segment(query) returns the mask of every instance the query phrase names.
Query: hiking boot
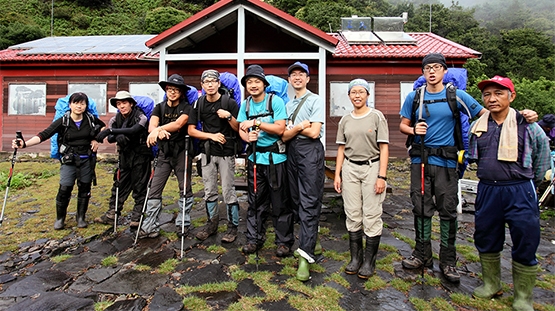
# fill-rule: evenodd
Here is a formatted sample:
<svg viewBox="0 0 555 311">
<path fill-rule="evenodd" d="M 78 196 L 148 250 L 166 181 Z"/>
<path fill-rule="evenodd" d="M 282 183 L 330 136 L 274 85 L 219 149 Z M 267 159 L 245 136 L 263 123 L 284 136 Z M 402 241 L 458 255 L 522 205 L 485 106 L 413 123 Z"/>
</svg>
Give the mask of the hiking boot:
<svg viewBox="0 0 555 311">
<path fill-rule="evenodd" d="M 242 249 L 243 253 L 247 254 L 251 254 L 256 252 L 259 248 L 256 244 L 252 243 L 246 243 L 248 244 L 244 245 Z"/>
<path fill-rule="evenodd" d="M 277 248 L 276 252 L 276 256 L 281 257 L 287 257 L 291 255 L 291 251 L 290 248 L 285 245 L 279 245 Z"/>
<path fill-rule="evenodd" d="M 230 226 L 226 232 L 223 236 L 221 240 L 223 242 L 230 243 L 234 242 L 237 237 L 237 230 L 238 230 L 237 226 Z"/>
<path fill-rule="evenodd" d="M 182 237 L 187 237 L 187 236 L 189 232 L 189 226 L 185 226 L 182 234 L 181 229 L 182 231 L 181 226 L 176 226 L 176 231 L 177 237 L 181 238 Z"/>
<path fill-rule="evenodd" d="M 453 283 L 457 283 L 460 282 L 460 275 L 454 266 L 440 264 L 440 269 L 447 280 Z"/>
<path fill-rule="evenodd" d="M 410 256 L 410 257 L 403 260 L 402 262 L 402 266 L 407 269 L 418 269 L 424 267 L 428 268 L 432 268 L 433 266 L 433 262 L 432 258 L 430 258 L 424 262 L 420 259 L 414 256 Z"/>
<path fill-rule="evenodd" d="M 140 239 L 147 238 L 155 238 L 159 236 L 159 232 L 157 231 L 152 232 L 148 233 L 141 229 L 138 235 L 139 240 Z"/>
<path fill-rule="evenodd" d="M 95 224 L 96 223 L 112 225 L 114 224 L 114 213 L 112 213 L 106 212 L 106 213 L 94 219 Z"/>
<path fill-rule="evenodd" d="M 202 230 L 195 235 L 197 239 L 202 241 L 207 239 L 208 237 L 217 233 L 218 227 L 219 217 L 217 216 L 208 221 L 208 222 L 202 229 Z"/>
</svg>

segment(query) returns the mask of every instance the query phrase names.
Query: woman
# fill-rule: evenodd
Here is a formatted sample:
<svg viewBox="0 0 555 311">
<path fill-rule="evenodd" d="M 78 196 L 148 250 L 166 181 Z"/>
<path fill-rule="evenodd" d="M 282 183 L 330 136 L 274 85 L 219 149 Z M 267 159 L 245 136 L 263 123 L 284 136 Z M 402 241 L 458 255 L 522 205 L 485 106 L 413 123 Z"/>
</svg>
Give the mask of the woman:
<svg viewBox="0 0 555 311">
<path fill-rule="evenodd" d="M 88 206 L 90 196 L 91 184 L 95 179 L 96 152 L 98 148 L 98 143 L 95 138 L 101 128 L 106 124 L 87 111 L 89 102 L 86 94 L 79 92 L 71 95 L 69 99 L 69 111 L 60 118 L 54 121 L 50 126 L 27 141 L 19 139 L 13 140 L 12 148 L 24 148 L 36 145 L 48 139 L 57 133 L 59 150 L 61 156 L 60 185 L 56 199 L 56 218 L 54 229 L 59 230 L 64 228 L 65 218 L 75 180 L 77 180 L 78 190 L 78 196 L 76 220 L 79 228 L 87 227 L 85 216 Z"/>
<path fill-rule="evenodd" d="M 363 79 L 356 79 L 349 83 L 348 94 L 354 109 L 350 114 L 343 117 L 339 123 L 336 141 L 339 145 L 337 154 L 334 187 L 337 192 L 342 194 L 346 216 L 346 226 L 349 233 L 351 260 L 345 268 L 346 274 L 357 274 L 361 278 L 366 279 L 374 274 L 376 258 L 382 231 L 382 204 L 385 197 L 386 183 L 386 174 L 389 154 L 388 145 L 389 141 L 387 120 L 381 112 L 366 105 L 369 94 L 369 83 Z M 363 257 L 363 247 L 362 238 L 364 234 L 366 238 L 366 249 Z"/>
</svg>

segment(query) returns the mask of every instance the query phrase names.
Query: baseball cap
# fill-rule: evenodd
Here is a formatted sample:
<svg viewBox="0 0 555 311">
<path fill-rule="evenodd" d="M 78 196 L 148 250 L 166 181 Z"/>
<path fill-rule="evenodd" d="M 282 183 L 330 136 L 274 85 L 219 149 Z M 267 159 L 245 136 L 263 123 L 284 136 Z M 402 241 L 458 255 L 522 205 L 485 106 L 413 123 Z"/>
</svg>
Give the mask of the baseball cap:
<svg viewBox="0 0 555 311">
<path fill-rule="evenodd" d="M 288 67 L 288 75 L 291 75 L 291 72 L 296 69 L 299 69 L 305 72 L 306 72 L 307 75 L 309 75 L 309 69 L 307 65 L 298 61 Z"/>
<path fill-rule="evenodd" d="M 509 78 L 496 75 L 492 78 L 488 80 L 484 80 L 478 83 L 478 88 L 482 91 L 487 86 L 491 84 L 496 84 L 508 89 L 512 92 L 515 92 L 515 90 L 513 82 Z"/>
</svg>

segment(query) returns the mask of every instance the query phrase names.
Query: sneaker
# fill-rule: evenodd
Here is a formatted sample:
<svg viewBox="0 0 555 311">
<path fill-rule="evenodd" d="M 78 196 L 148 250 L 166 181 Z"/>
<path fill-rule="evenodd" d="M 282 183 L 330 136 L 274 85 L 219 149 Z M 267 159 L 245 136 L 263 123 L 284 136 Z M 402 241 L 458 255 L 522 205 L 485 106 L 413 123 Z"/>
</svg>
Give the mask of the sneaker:
<svg viewBox="0 0 555 311">
<path fill-rule="evenodd" d="M 440 268 L 445 278 L 449 281 L 453 283 L 459 283 L 460 281 L 460 275 L 454 266 L 440 264 Z"/>
<path fill-rule="evenodd" d="M 114 220 L 114 215 L 113 213 L 111 214 L 106 213 L 101 216 L 94 219 L 95 224 L 96 223 L 107 224 L 112 224 L 113 226 Z"/>
<path fill-rule="evenodd" d="M 234 242 L 237 237 L 237 226 L 230 226 L 226 232 L 223 236 L 221 240 L 223 242 L 230 243 Z"/>
<path fill-rule="evenodd" d="M 181 226 L 176 226 L 176 233 L 179 238 L 183 237 L 187 237 L 187 236 L 189 232 L 189 226 L 185 226 L 182 234 L 181 230 L 182 230 Z"/>
<path fill-rule="evenodd" d="M 141 229 L 138 235 L 139 240 L 140 239 L 147 238 L 155 238 L 159 236 L 159 232 L 157 231 L 155 231 L 148 233 Z"/>
<path fill-rule="evenodd" d="M 424 262 L 420 259 L 414 256 L 410 256 L 410 257 L 403 260 L 402 262 L 402 266 L 407 269 L 418 269 L 423 267 L 423 266 L 427 268 L 432 268 L 433 266 L 433 262 L 432 258 L 429 259 Z"/>
<path fill-rule="evenodd" d="M 276 256 L 281 257 L 287 257 L 291 255 L 291 251 L 290 248 L 285 245 L 279 245 L 277 248 L 276 252 Z"/>
<path fill-rule="evenodd" d="M 247 243 L 249 244 L 244 245 L 242 249 L 243 253 L 247 254 L 251 254 L 256 252 L 259 248 L 256 244 L 252 243 Z"/>
</svg>

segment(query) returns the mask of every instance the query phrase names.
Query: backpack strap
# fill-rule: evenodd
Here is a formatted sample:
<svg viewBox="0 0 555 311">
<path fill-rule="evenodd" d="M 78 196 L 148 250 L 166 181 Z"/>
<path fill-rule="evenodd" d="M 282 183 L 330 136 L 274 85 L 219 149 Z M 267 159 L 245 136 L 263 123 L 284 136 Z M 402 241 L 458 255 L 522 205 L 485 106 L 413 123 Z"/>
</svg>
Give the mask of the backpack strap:
<svg viewBox="0 0 555 311">
<path fill-rule="evenodd" d="M 458 108 L 458 99 L 456 92 L 457 88 L 451 83 L 448 83 L 446 86 L 447 101 L 452 112 L 455 125 L 454 132 L 454 136 L 456 147 L 460 150 L 465 150 L 463 141 L 461 124 L 460 119 L 460 112 Z M 468 110 L 465 104 L 462 105 Z"/>
<path fill-rule="evenodd" d="M 250 102 L 253 96 L 249 96 L 246 100 L 246 104 L 245 111 L 248 120 L 267 116 L 272 115 L 273 117 L 273 109 L 272 105 L 273 97 L 276 95 L 273 93 L 268 93 L 268 98 L 266 102 L 266 112 L 251 116 L 249 113 L 250 106 Z"/>
</svg>

